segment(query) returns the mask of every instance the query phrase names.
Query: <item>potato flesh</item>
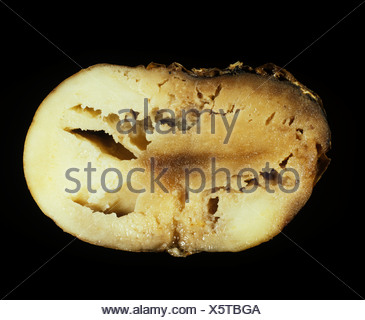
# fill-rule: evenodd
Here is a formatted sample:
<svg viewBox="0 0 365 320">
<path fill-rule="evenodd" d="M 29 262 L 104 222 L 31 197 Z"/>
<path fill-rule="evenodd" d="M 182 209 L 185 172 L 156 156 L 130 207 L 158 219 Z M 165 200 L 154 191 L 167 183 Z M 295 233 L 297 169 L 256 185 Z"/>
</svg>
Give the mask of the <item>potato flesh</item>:
<svg viewBox="0 0 365 320">
<path fill-rule="evenodd" d="M 66 231 L 88 242 L 123 250 L 142 251 L 168 250 L 171 254 L 180 256 L 202 251 L 240 251 L 270 239 L 279 232 L 304 204 L 310 195 L 318 172 L 317 161 L 329 147 L 329 130 L 319 106 L 289 85 L 282 84 L 249 74 L 211 78 L 195 78 L 177 71 L 171 75 L 165 68 L 147 69 L 100 65 L 82 71 L 64 82 L 43 102 L 28 133 L 24 155 L 24 167 L 29 188 L 41 209 Z M 236 182 L 238 172 L 243 168 L 252 168 L 261 174 L 267 161 L 278 173 L 285 167 L 295 168 L 300 176 L 299 189 L 294 193 L 282 193 L 276 183 L 270 183 L 273 193 L 265 191 L 265 175 L 259 174 L 258 189 L 252 193 L 243 193 Z M 192 116 L 190 129 L 183 133 L 177 129 L 175 133 L 160 134 L 154 130 L 159 119 L 157 111 L 167 107 L 180 116 L 183 109 L 210 110 L 199 117 L 201 132 L 197 134 L 196 119 Z M 107 168 L 117 168 L 125 179 L 132 169 L 141 168 L 144 172 L 135 173 L 131 182 L 136 190 L 146 189 L 143 193 L 131 192 L 125 183 L 117 193 L 105 192 L 101 185 L 101 174 Z M 189 202 L 186 202 L 186 170 L 203 169 L 206 178 L 204 191 L 189 194 Z M 137 114 L 138 131 L 134 134 L 120 134 L 116 127 L 122 116 L 117 112 L 125 107 Z M 68 168 L 80 168 L 79 172 L 72 175 L 80 181 L 82 188 L 76 193 L 66 193 L 65 188 L 71 189 L 75 186 L 64 177 Z M 167 192 L 156 186 L 151 193 L 151 158 L 154 162 L 155 176 L 165 168 L 169 168 L 160 180 Z M 149 102 L 148 112 L 152 134 L 146 134 L 143 129 L 145 97 Z M 96 170 L 93 174 L 91 187 L 96 193 L 89 193 L 87 186 L 87 175 L 84 170 L 89 161 Z M 214 175 L 212 171 L 212 158 L 216 167 L 228 169 L 232 184 L 227 189 L 227 176 L 221 172 Z M 202 180 L 199 175 L 189 174 L 189 187 L 198 189 Z M 116 175 L 108 174 L 106 183 L 112 190 L 118 183 Z M 227 124 L 233 124 L 235 115 L 236 121 L 227 143 Z M 213 114 L 215 118 L 215 134 L 211 129 Z M 215 176 L 215 188 L 212 190 L 212 176 Z M 294 184 L 290 176 L 285 183 Z"/>
</svg>

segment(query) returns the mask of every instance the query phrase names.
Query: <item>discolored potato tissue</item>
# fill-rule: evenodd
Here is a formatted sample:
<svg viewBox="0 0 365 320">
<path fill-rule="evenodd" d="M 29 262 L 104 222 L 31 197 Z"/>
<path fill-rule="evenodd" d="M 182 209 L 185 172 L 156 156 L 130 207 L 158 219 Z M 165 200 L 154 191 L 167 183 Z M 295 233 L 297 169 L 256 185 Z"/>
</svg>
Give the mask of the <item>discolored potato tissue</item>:
<svg viewBox="0 0 365 320">
<path fill-rule="evenodd" d="M 147 66 L 130 67 L 101 64 L 84 69 L 64 81 L 46 97 L 38 109 L 27 134 L 24 151 L 24 170 L 29 189 L 41 210 L 65 231 L 93 244 L 129 251 L 166 251 L 175 256 L 184 256 L 202 251 L 241 251 L 266 241 L 278 234 L 303 206 L 310 196 L 314 185 L 330 163 L 325 153 L 330 149 L 330 132 L 321 100 L 316 94 L 301 84 L 288 72 L 270 63 L 254 69 L 238 62 L 223 70 L 217 68 L 188 70 L 176 63 L 167 67 L 153 63 Z"/>
</svg>

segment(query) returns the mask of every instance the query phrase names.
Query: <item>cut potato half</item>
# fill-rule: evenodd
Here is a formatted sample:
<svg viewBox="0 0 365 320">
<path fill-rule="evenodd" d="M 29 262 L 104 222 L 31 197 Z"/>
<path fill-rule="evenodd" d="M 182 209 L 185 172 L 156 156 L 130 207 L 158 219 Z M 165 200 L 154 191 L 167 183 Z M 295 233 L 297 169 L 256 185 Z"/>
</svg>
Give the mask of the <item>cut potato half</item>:
<svg viewBox="0 0 365 320">
<path fill-rule="evenodd" d="M 24 171 L 29 190 L 42 211 L 65 231 L 85 241 L 101 246 L 130 251 L 166 251 L 176 256 L 184 256 L 202 251 L 240 251 L 257 245 L 276 236 L 303 206 L 310 196 L 314 185 L 330 163 L 325 153 L 330 149 L 330 132 L 320 98 L 301 84 L 288 72 L 270 63 L 255 69 L 236 63 L 223 70 L 215 69 L 199 69 L 187 70 L 176 62 L 168 67 L 156 64 L 134 67 L 100 64 L 82 70 L 64 81 L 48 95 L 39 107 L 27 134 L 24 151 Z"/>
</svg>

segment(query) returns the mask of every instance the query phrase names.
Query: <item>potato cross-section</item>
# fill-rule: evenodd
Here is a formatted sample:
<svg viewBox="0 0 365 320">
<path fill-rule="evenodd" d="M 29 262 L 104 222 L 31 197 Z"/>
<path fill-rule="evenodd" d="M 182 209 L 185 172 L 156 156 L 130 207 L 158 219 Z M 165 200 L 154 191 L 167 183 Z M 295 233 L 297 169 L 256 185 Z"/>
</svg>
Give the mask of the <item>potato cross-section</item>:
<svg viewBox="0 0 365 320">
<path fill-rule="evenodd" d="M 82 70 L 64 81 L 46 97 L 38 109 L 28 132 L 24 149 L 24 171 L 29 189 L 41 210 L 65 231 L 93 244 L 128 251 L 167 251 L 174 256 L 184 256 L 202 251 L 241 251 L 273 238 L 293 218 L 308 199 L 315 184 L 326 169 L 329 162 L 326 154 L 330 147 L 330 132 L 320 97 L 301 84 L 288 72 L 272 64 L 253 69 L 238 62 L 223 70 L 217 68 L 188 70 L 176 63 L 169 66 L 151 64 L 147 67 L 130 67 L 102 64 Z"/>
</svg>

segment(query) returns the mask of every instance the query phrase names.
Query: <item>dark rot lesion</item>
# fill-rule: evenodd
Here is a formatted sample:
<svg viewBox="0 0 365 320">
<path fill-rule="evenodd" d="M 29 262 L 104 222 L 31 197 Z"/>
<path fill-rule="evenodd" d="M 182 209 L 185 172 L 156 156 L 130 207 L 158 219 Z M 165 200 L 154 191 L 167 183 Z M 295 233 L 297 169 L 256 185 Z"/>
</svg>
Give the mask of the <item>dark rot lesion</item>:
<svg viewBox="0 0 365 320">
<path fill-rule="evenodd" d="M 83 107 L 81 106 L 83 105 L 79 104 L 69 109 L 71 110 L 78 113 L 83 114 L 85 117 L 94 118 L 101 116 L 101 112 L 102 113 L 100 109 L 96 109 L 88 107 L 87 106 Z"/>
<path fill-rule="evenodd" d="M 217 197 L 213 197 L 208 200 L 207 208 L 208 212 L 208 218 L 210 218 L 211 219 L 213 223 L 217 223 L 219 217 L 215 216 L 216 213 L 218 209 L 219 201 L 219 196 L 215 196 Z"/>
<path fill-rule="evenodd" d="M 293 157 L 293 153 L 291 152 L 288 156 L 283 159 L 279 164 L 279 166 L 283 169 L 286 167 L 288 162 L 291 157 Z"/>
<path fill-rule="evenodd" d="M 151 120 L 149 118 L 141 120 L 136 120 L 136 125 L 135 123 L 136 128 L 135 130 L 130 132 L 129 135 L 130 140 L 131 144 L 135 145 L 138 149 L 142 151 L 146 150 L 151 141 L 148 141 L 146 137 L 146 130 L 145 125 L 147 122 L 149 130 L 151 130 Z"/>
</svg>

